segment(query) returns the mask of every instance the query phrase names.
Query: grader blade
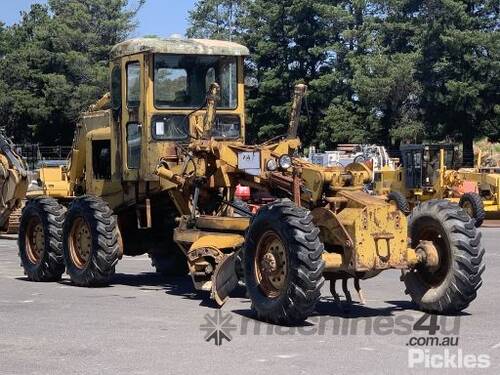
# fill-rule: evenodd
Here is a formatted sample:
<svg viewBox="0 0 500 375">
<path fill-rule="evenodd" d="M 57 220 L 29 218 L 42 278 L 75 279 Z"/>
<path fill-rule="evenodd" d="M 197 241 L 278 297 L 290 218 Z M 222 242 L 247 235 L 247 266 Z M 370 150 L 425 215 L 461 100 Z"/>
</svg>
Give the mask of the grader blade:
<svg viewBox="0 0 500 375">
<path fill-rule="evenodd" d="M 212 298 L 216 301 L 219 306 L 221 306 L 226 302 L 229 297 L 229 295 L 232 291 L 238 284 L 238 277 L 236 271 L 236 253 L 233 253 L 224 258 L 215 270 L 212 281 Z"/>
</svg>

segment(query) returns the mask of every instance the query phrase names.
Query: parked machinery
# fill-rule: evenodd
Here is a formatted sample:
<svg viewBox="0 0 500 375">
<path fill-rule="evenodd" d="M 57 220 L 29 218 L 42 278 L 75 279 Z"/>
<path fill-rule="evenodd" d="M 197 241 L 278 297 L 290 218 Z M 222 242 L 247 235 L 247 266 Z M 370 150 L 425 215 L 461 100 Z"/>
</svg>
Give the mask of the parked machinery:
<svg viewBox="0 0 500 375">
<path fill-rule="evenodd" d="M 18 228 L 21 204 L 26 194 L 28 185 L 27 170 L 25 162 L 16 152 L 12 143 L 7 137 L 0 133 L 0 230 L 9 233 L 17 233 Z"/>
<path fill-rule="evenodd" d="M 487 168 L 471 169 L 463 168 L 459 170 L 460 177 L 469 187 L 471 192 L 464 194 L 470 197 L 468 202 L 462 207 L 473 217 L 481 216 L 485 218 L 489 214 L 496 214 L 500 212 L 500 173 L 497 168 Z"/>
<path fill-rule="evenodd" d="M 316 153 L 314 146 L 310 147 L 308 160 L 314 164 L 320 165 L 325 167 L 342 166 L 346 166 L 352 163 L 362 163 L 369 167 L 372 172 L 370 181 L 365 184 L 364 190 L 369 193 L 373 193 L 374 181 L 374 176 L 377 171 L 391 169 L 395 168 L 395 159 L 390 158 L 388 152 L 384 146 L 365 144 L 341 144 L 338 151 L 327 151 L 323 153 Z"/>
<path fill-rule="evenodd" d="M 436 312 L 455 312 L 465 309 L 476 296 L 484 269 L 481 239 L 469 216 L 457 206 L 441 200 L 425 202 L 414 211 L 409 220 L 394 206 L 363 192 L 363 184 L 370 179 L 370 170 L 362 164 L 325 168 L 296 158 L 300 146 L 297 131 L 302 99 L 306 93 L 305 85 L 296 86 L 288 134 L 257 145 L 245 145 L 243 57 L 248 53 L 246 48 L 233 43 L 206 40 L 138 39 L 119 44 L 111 52 L 111 93 L 86 112 L 76 130 L 72 153 L 67 166 L 40 172 L 44 195 L 30 200 L 23 211 L 19 241 L 20 254 L 25 271 L 31 281 L 59 280 L 65 268 L 75 285 L 90 286 L 109 282 L 120 257 L 148 252 L 158 270 L 167 273 L 180 272 L 186 264 L 195 288 L 208 291 L 219 304 L 224 303 L 240 276 L 245 283 L 254 310 L 259 318 L 270 322 L 287 324 L 302 321 L 310 315 L 319 299 L 324 279 L 330 280 L 331 292 L 338 299 L 334 281 L 341 279 L 347 291 L 347 280 L 352 277 L 356 289 L 361 293 L 359 280 L 370 278 L 387 269 L 401 269 L 407 292 L 422 310 Z M 250 194 L 235 194 L 238 186 L 250 187 Z M 254 215 L 248 203 L 259 208 Z M 244 195 L 248 202 L 235 199 Z"/>
<path fill-rule="evenodd" d="M 484 205 L 478 193 L 473 190 L 464 190 L 464 174 L 459 171 L 458 148 L 452 144 L 409 144 L 401 146 L 401 165 L 397 167 L 386 167 L 375 173 L 375 194 L 384 195 L 406 213 L 410 213 L 411 208 L 422 202 L 432 199 L 445 199 L 458 204 L 468 212 L 475 220 L 476 226 L 480 226 L 485 218 Z"/>
</svg>

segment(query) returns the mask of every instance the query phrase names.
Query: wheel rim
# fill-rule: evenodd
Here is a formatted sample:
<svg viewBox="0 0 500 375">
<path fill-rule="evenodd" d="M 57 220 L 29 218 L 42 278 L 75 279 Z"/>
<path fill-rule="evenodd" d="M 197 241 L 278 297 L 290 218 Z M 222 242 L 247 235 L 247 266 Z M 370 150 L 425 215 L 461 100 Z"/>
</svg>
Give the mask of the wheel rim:
<svg viewBox="0 0 500 375">
<path fill-rule="evenodd" d="M 449 272 L 451 259 L 451 250 L 448 243 L 439 227 L 431 224 L 430 226 L 420 232 L 417 238 L 420 240 L 424 240 L 431 241 L 438 253 L 439 260 L 439 264 L 435 271 L 431 271 L 425 266 L 419 267 L 419 275 L 425 283 L 433 287 L 440 285 L 446 278 Z"/>
<path fill-rule="evenodd" d="M 90 260 L 92 247 L 92 237 L 89 225 L 82 217 L 77 217 L 74 221 L 71 228 L 69 239 L 69 247 L 71 259 L 74 265 L 81 269 L 85 268 Z"/>
<path fill-rule="evenodd" d="M 40 218 L 38 216 L 34 216 L 30 218 L 27 226 L 26 237 L 26 247 L 28 259 L 34 264 L 40 263 L 44 253 L 45 245 L 45 235 L 43 225 Z"/>
<path fill-rule="evenodd" d="M 275 298 L 280 296 L 286 285 L 287 271 L 287 265 L 288 261 L 285 247 L 280 237 L 274 231 L 268 231 L 263 235 L 258 244 L 255 260 L 255 267 L 256 279 L 262 292 L 269 298 Z"/>
</svg>

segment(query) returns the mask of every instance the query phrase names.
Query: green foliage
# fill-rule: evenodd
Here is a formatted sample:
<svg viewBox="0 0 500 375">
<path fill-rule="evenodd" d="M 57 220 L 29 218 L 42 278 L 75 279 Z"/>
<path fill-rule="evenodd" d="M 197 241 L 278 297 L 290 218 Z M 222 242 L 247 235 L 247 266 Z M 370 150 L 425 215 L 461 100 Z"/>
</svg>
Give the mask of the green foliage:
<svg viewBox="0 0 500 375">
<path fill-rule="evenodd" d="M 296 83 L 308 83 L 309 92 L 299 133 L 305 144 L 316 144 L 329 149 L 339 142 L 373 142 L 389 144 L 410 140 L 453 138 L 464 142 L 464 154 L 470 153 L 473 138 L 485 135 L 491 140 L 500 140 L 500 30 L 498 1 L 442 0 L 198 0 L 190 16 L 189 36 L 233 40 L 246 44 L 252 52 L 245 73 L 256 78 L 260 85 L 248 90 L 248 138 L 251 143 L 286 132 L 293 88 Z M 23 16 L 19 24 L 9 27 L 0 23 L 0 112 L 2 124 L 16 141 L 38 141 L 49 144 L 69 143 L 80 112 L 104 93 L 108 85 L 108 53 L 112 46 L 125 38 L 135 27 L 134 16 L 145 0 L 135 0 L 132 8 L 126 0 L 49 0 L 47 5 L 34 4 Z"/>
<path fill-rule="evenodd" d="M 498 2 L 492 1 L 477 2 L 469 1 L 449 0 L 437 2 L 428 2 L 421 8 L 422 32 L 420 41 L 422 58 L 419 65 L 420 77 L 424 87 L 423 104 L 425 111 L 425 121 L 430 130 L 440 125 L 445 134 L 458 134 L 464 140 L 464 157 L 469 155 L 469 163 L 472 162 L 472 143 L 474 138 L 484 134 L 495 140 L 499 137 L 499 117 L 494 108 L 500 101 L 500 39 Z"/>
<path fill-rule="evenodd" d="M 94 102 L 107 91 L 108 81 L 108 55 L 112 46 L 125 38 L 135 28 L 134 17 L 138 8 L 131 10 L 126 0 L 49 0 L 47 6 L 34 4 L 28 12 L 23 13 L 20 23 L 8 28 L 0 27 L 0 66 L 0 116 L 8 134 L 19 142 L 39 142 L 47 144 L 69 144 L 80 112 Z M 143 1 L 139 1 L 138 7 L 142 5 Z"/>
<path fill-rule="evenodd" d="M 349 101 L 343 102 L 339 100 L 337 104 L 335 100 L 327 110 L 325 116 L 322 120 L 319 129 L 318 139 L 320 149 L 331 149 L 334 144 L 338 142 L 343 143 L 364 143 L 373 138 L 367 123 L 362 121 L 362 113 L 358 113 L 355 104 Z"/>
<path fill-rule="evenodd" d="M 308 120 L 299 130 L 299 134 L 305 143 L 313 142 L 317 136 L 317 125 L 323 117 L 324 110 L 328 107 L 336 91 L 329 88 L 331 82 L 337 80 L 335 74 L 328 75 L 324 74 L 330 72 L 333 57 L 331 47 L 335 40 L 336 34 L 332 32 L 335 26 L 331 15 L 336 13 L 336 7 L 329 1 L 305 1 L 293 0 L 274 2 L 263 0 L 256 0 L 247 3 L 242 24 L 245 31 L 240 39 L 250 48 L 252 59 L 248 70 L 260 83 L 257 89 L 251 91 L 248 106 L 250 125 L 249 140 L 263 139 L 286 131 L 290 109 L 289 105 L 294 86 L 298 83 L 305 83 L 309 85 L 308 105 L 304 107 L 308 112 Z"/>
<path fill-rule="evenodd" d="M 241 30 L 240 22 L 243 15 L 244 7 L 247 2 L 246 0 L 198 0 L 193 10 L 189 12 L 189 16 L 191 25 L 187 32 L 188 36 L 194 38 L 209 38 L 223 40 L 237 39 Z"/>
<path fill-rule="evenodd" d="M 249 47 L 252 53 L 247 72 L 258 79 L 260 85 L 248 93 L 249 141 L 263 139 L 286 131 L 291 97 L 295 83 L 304 82 L 309 85 L 309 116 L 305 116 L 299 133 L 306 144 L 313 143 L 329 149 L 339 142 L 374 142 L 386 144 L 453 137 L 466 143 L 483 134 L 493 139 L 500 139 L 500 56 L 499 7 L 494 0 L 479 2 L 460 0 L 378 0 L 374 1 L 342 0 L 251 0 L 243 1 L 199 0 L 190 16 L 191 26 L 188 35 L 228 39 L 228 4 L 232 2 L 235 18 L 231 22 L 236 39 Z"/>
</svg>

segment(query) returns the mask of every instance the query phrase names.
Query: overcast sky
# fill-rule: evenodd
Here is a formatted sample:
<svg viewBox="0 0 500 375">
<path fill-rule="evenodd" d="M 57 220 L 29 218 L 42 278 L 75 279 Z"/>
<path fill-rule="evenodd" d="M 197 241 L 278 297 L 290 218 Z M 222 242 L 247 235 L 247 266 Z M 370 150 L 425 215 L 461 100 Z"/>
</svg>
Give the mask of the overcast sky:
<svg viewBox="0 0 500 375">
<path fill-rule="evenodd" d="M 188 25 L 187 21 L 188 11 L 194 7 L 195 0 L 146 0 L 146 4 L 141 10 L 138 15 L 138 28 L 133 36 L 139 36 L 151 34 L 162 36 L 168 36 L 174 33 L 184 34 Z M 0 0 L 0 20 L 8 25 L 18 22 L 20 18 L 20 11 L 27 11 L 32 3 L 46 3 L 46 0 Z M 134 4 L 134 0 L 129 3 Z"/>
</svg>

